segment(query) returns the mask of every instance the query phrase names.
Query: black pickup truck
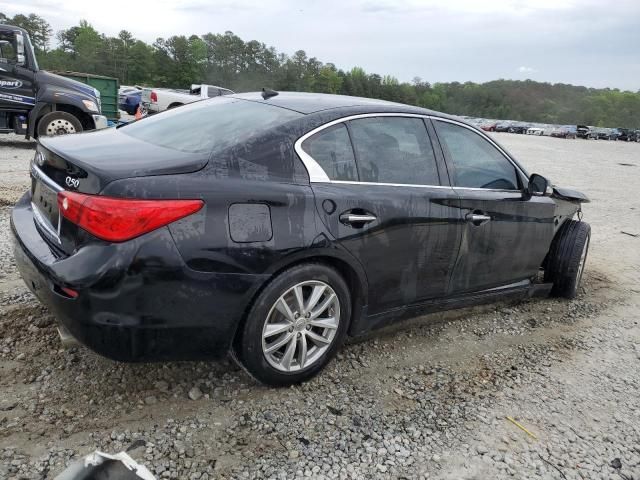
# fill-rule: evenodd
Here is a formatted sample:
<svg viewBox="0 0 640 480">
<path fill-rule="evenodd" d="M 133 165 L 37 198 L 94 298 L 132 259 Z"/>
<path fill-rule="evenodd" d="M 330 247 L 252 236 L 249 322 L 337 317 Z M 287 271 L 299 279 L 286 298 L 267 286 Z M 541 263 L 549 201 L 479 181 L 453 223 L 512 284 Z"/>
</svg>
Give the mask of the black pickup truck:
<svg viewBox="0 0 640 480">
<path fill-rule="evenodd" d="M 94 88 L 79 82 L 56 75 L 38 68 L 37 61 L 27 31 L 18 27 L 7 25 L 0 25 L 0 133 L 11 133 L 24 134 L 27 138 L 32 137 L 73 133 L 107 127 L 107 118 L 101 114 L 100 93 Z"/>
</svg>

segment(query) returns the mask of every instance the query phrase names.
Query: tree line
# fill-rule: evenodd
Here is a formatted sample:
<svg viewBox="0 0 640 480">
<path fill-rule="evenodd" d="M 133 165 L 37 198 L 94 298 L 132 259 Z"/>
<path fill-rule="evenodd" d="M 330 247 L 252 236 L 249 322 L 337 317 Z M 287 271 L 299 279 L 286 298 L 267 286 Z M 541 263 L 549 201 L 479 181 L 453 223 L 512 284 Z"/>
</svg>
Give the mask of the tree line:
<svg viewBox="0 0 640 480">
<path fill-rule="evenodd" d="M 554 84 L 531 81 L 497 80 L 480 84 L 471 82 L 430 83 L 417 77 L 410 82 L 401 82 L 393 76 L 368 73 L 358 66 L 348 70 L 339 69 L 332 63 L 325 63 L 301 50 L 289 55 L 255 40 L 246 41 L 231 32 L 161 38 L 150 44 L 135 38 L 130 32 L 123 30 L 115 38 L 100 33 L 86 21 L 54 34 L 47 20 L 35 14 L 8 17 L 0 12 L 0 22 L 22 27 L 29 32 L 41 67 L 53 71 L 76 71 L 117 77 L 121 84 L 182 88 L 201 83 L 213 84 L 237 91 L 250 91 L 268 87 L 277 90 L 320 92 L 370 97 L 410 104 L 458 115 L 561 124 L 584 124 L 598 126 L 640 128 L 640 92 L 621 91 L 617 89 L 599 89 L 563 84 Z M 50 48 L 55 37 L 55 48 Z"/>
</svg>

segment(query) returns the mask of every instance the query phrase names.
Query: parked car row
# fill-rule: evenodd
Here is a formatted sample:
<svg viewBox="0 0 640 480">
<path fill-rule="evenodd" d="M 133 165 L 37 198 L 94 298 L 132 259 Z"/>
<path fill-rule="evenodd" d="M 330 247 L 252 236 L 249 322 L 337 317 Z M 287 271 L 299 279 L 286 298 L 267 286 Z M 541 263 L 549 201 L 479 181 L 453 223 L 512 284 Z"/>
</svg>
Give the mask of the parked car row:
<svg viewBox="0 0 640 480">
<path fill-rule="evenodd" d="M 487 119 L 467 117 L 463 119 L 485 131 L 524 134 L 539 136 L 549 136 L 558 138 L 573 139 L 578 138 L 600 140 L 614 140 L 640 142 L 640 130 L 636 129 L 620 128 L 606 128 L 583 125 L 555 125 L 503 120 L 503 121 Z"/>
<path fill-rule="evenodd" d="M 600 140 L 614 140 L 627 141 L 640 142 L 640 130 L 635 130 L 623 128 L 608 128 L 586 127 L 582 127 L 588 129 L 583 133 L 582 138 Z"/>
</svg>

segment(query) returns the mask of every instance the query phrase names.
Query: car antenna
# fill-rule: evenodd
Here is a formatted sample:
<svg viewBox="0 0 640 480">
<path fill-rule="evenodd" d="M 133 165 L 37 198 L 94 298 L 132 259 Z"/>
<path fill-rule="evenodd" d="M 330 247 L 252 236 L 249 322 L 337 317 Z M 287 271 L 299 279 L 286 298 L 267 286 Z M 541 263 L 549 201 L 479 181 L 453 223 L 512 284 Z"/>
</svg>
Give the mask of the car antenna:
<svg viewBox="0 0 640 480">
<path fill-rule="evenodd" d="M 264 100 L 266 100 L 279 94 L 278 92 L 271 89 L 265 88 L 262 89 L 262 94 L 261 94 Z"/>
</svg>

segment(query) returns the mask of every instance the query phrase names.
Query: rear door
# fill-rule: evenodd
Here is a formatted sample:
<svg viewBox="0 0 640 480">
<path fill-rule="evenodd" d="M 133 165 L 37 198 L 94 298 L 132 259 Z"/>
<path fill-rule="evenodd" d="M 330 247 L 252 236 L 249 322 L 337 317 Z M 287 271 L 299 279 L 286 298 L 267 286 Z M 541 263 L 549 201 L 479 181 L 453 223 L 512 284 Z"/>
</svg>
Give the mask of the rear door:
<svg viewBox="0 0 640 480">
<path fill-rule="evenodd" d="M 441 184 L 438 164 L 443 158 L 436 157 L 430 141 L 424 119 L 419 117 L 366 115 L 362 118 L 340 121 L 304 137 L 298 151 L 310 170 L 313 189 L 320 217 L 335 240 L 359 260 L 366 272 L 369 284 L 369 314 L 374 314 L 446 294 L 449 277 L 455 261 L 461 236 L 456 194 L 449 186 Z"/>
<path fill-rule="evenodd" d="M 446 158 L 452 186 L 460 199 L 461 214 L 465 220 L 459 257 L 451 278 L 451 293 L 456 294 L 481 290 L 506 285 L 528 279 L 536 275 L 550 245 L 554 231 L 555 202 L 549 197 L 536 196 L 530 197 L 522 193 L 527 177 L 508 157 L 505 153 L 484 135 L 469 127 L 452 121 L 433 119 L 434 124 Z"/>
</svg>

